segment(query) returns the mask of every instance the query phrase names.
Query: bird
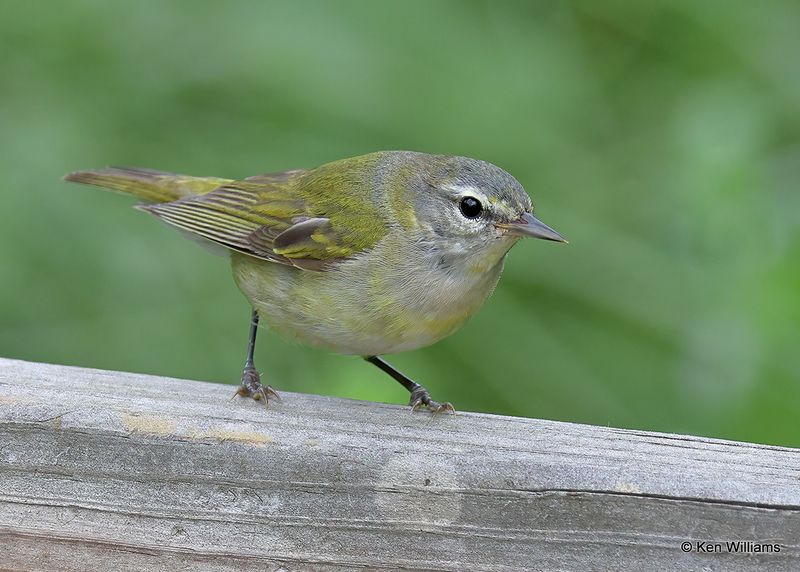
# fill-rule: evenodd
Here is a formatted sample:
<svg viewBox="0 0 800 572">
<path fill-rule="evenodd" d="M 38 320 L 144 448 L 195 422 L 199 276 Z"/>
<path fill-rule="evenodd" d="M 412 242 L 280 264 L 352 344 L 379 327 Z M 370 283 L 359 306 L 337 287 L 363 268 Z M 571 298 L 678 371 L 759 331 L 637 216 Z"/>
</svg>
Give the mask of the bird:
<svg viewBox="0 0 800 572">
<path fill-rule="evenodd" d="M 380 151 L 327 163 L 315 168 L 272 172 L 239 179 L 184 175 L 144 168 L 112 167 L 68 173 L 65 180 L 128 193 L 142 201 L 135 206 L 200 241 L 214 244 L 229 255 L 235 282 L 251 305 L 246 359 L 236 395 L 267 402 L 281 398 L 254 367 L 254 350 L 260 320 L 284 337 L 341 354 L 359 356 L 384 371 L 409 391 L 412 412 L 423 407 L 434 413 L 456 411 L 451 403 L 434 401 L 427 389 L 380 357 L 428 346 L 454 333 L 484 305 L 498 283 L 507 253 L 522 238 L 529 237 L 565 243 L 564 237 L 535 217 L 531 198 L 514 176 L 492 163 L 467 157 L 406 151 Z"/>
</svg>

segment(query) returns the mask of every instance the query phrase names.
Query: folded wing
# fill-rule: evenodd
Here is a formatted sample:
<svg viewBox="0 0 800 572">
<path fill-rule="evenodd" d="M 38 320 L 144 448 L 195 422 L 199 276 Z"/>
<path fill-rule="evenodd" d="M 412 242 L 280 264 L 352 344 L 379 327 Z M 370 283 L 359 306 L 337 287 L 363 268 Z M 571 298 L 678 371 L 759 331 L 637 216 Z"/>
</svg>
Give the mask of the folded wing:
<svg viewBox="0 0 800 572">
<path fill-rule="evenodd" d="M 303 269 L 323 271 L 336 261 L 348 258 L 363 248 L 363 244 L 351 244 L 352 233 L 346 226 L 332 224 L 329 217 L 317 212 L 302 195 L 294 190 L 294 181 L 304 171 L 291 171 L 257 176 L 240 181 L 231 182 L 203 195 L 197 195 L 166 203 L 136 206 L 173 226 L 221 245 L 229 249 L 272 262 L 295 266 Z"/>
</svg>

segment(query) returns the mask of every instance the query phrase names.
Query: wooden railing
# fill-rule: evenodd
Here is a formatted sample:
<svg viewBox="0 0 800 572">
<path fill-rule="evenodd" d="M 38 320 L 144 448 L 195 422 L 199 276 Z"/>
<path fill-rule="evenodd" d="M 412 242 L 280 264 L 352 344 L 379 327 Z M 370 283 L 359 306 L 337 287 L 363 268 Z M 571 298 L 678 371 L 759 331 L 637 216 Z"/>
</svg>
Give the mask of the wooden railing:
<svg viewBox="0 0 800 572">
<path fill-rule="evenodd" d="M 0 570 L 348 570 L 374 567 L 391 570 L 725 570 L 800 570 L 800 450 L 720 440 L 471 413 L 433 416 L 404 407 L 289 393 L 269 408 L 249 400 L 229 401 L 233 386 L 0 359 Z"/>
</svg>

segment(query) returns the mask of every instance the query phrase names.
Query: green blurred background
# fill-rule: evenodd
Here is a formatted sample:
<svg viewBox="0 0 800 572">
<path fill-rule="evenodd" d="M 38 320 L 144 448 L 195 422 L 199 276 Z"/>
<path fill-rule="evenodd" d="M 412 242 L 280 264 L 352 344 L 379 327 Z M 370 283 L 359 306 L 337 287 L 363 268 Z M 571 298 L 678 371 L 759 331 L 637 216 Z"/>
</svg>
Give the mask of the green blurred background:
<svg viewBox="0 0 800 572">
<path fill-rule="evenodd" d="M 53 3 L 4 0 L 0 22 L 0 161 L 3 180 L 0 219 L 0 356 L 235 383 L 243 362 L 249 309 L 230 279 L 229 265 L 131 206 L 127 197 L 59 181 L 66 171 L 119 164 L 230 178 L 317 164 L 380 149 L 406 149 L 473 156 L 496 163 L 514 174 L 534 197 L 538 215 L 572 240 L 568 247 L 530 240 L 512 250 L 500 285 L 488 304 L 461 332 L 430 348 L 392 357 L 394 364 L 461 409 L 685 433 L 800 446 L 800 35 L 800 4 L 794 1 L 532 2 L 260 2 L 119 2 L 106 0 Z M 359 360 L 292 345 L 262 331 L 256 362 L 278 389 L 405 403 L 407 393 L 377 369 Z"/>
</svg>

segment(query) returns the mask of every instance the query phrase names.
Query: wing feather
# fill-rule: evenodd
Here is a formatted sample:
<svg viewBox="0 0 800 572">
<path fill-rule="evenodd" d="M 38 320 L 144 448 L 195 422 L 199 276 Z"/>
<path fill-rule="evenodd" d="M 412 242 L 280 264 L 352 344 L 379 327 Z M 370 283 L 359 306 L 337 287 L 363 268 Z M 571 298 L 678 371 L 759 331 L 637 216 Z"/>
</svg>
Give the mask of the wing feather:
<svg viewBox="0 0 800 572">
<path fill-rule="evenodd" d="M 353 229 L 335 227 L 325 213 L 317 212 L 295 187 L 296 180 L 306 171 L 295 170 L 285 172 L 265 174 L 226 184 L 208 193 L 186 197 L 172 202 L 137 206 L 169 224 L 219 244 L 227 248 L 269 261 L 315 271 L 325 270 L 334 262 L 347 258 L 354 253 L 354 248 L 348 248 L 347 236 L 353 236 Z"/>
</svg>

